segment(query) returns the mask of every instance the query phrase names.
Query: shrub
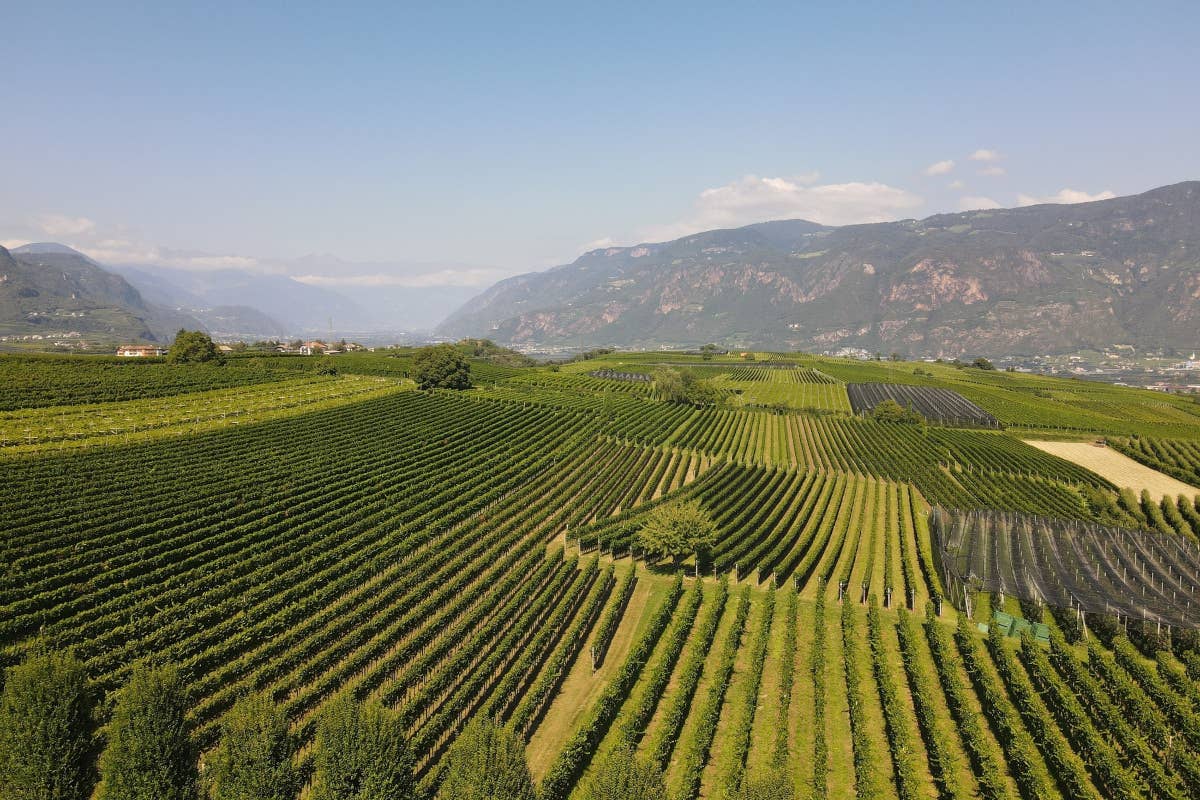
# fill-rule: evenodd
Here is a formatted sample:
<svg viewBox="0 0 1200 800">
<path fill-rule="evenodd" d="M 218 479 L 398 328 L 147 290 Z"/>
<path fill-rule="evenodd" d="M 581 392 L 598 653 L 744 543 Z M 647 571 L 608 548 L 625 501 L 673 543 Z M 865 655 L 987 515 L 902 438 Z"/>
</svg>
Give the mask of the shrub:
<svg viewBox="0 0 1200 800">
<path fill-rule="evenodd" d="M 129 682 L 121 691 L 108 731 L 108 744 L 100 759 L 100 800 L 194 800 L 198 784 L 196 748 L 189 736 L 185 719 L 188 703 L 179 671 L 174 667 L 154 667 L 142 665 L 134 670 Z"/>
<path fill-rule="evenodd" d="M 208 761 L 207 777 L 212 800 L 291 800 L 299 788 L 296 773 L 292 763 L 295 746 L 288 729 L 288 720 L 281 710 L 267 695 L 259 694 L 242 699 L 226 714 L 221 723 L 220 743 Z"/>
<path fill-rule="evenodd" d="M 437 796 L 441 800 L 536 800 L 536 793 L 526 759 L 523 740 L 512 730 L 498 726 L 490 720 L 477 719 L 468 724 L 447 754 L 445 777 Z"/>
<path fill-rule="evenodd" d="M 24 663 L 7 669 L 0 701 L 0 797 L 16 800 L 83 800 L 90 796 L 94 778 L 91 767 L 94 697 L 82 664 L 72 657 L 50 652 L 32 654 Z"/>
<path fill-rule="evenodd" d="M 413 761 L 405 740 L 403 727 L 396 715 L 376 703 L 359 704 L 348 695 L 342 695 L 330 702 L 322 712 L 317 729 L 313 800 L 408 800 L 416 797 L 416 786 L 413 774 Z"/>
</svg>

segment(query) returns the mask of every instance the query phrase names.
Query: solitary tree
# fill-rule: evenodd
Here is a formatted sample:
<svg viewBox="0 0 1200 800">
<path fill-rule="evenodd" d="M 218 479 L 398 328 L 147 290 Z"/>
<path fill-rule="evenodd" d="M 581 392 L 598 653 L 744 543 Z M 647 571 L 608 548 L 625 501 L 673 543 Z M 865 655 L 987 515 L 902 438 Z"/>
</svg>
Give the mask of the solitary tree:
<svg viewBox="0 0 1200 800">
<path fill-rule="evenodd" d="M 638 758 L 635 751 L 630 746 L 619 746 L 600 762 L 583 790 L 582 800 L 666 800 L 667 794 L 664 778 L 656 763 Z"/>
<path fill-rule="evenodd" d="M 439 388 L 461 390 L 471 388 L 470 363 L 455 347 L 446 344 L 420 349 L 414 357 L 414 375 L 420 390 Z"/>
<path fill-rule="evenodd" d="M 100 800 L 194 800 L 198 784 L 196 748 L 189 736 L 185 719 L 187 699 L 179 672 L 176 667 L 152 667 L 143 665 L 135 668 L 129 682 L 121 691 L 107 732 L 108 744 L 100 759 Z"/>
<path fill-rule="evenodd" d="M 712 360 L 713 355 L 721 349 L 714 343 L 704 344 L 700 349 L 703 360 L 708 361 Z"/>
<path fill-rule="evenodd" d="M 208 760 L 207 780 L 212 800 L 292 800 L 299 788 L 296 774 L 292 761 L 296 746 L 288 730 L 288 721 L 281 708 L 264 693 L 243 698 L 223 717 L 219 745 Z"/>
<path fill-rule="evenodd" d="M 318 800 L 411 800 L 417 793 L 413 759 L 405 741 L 403 724 L 397 715 L 376 703 L 360 704 L 348 695 L 343 694 L 331 701 L 321 713 L 317 731 L 313 799 Z"/>
<path fill-rule="evenodd" d="M 201 331 L 189 331 L 181 329 L 177 334 L 167 354 L 168 363 L 198 363 L 213 362 L 220 363 L 222 358 L 210 336 Z"/>
<path fill-rule="evenodd" d="M 700 379 L 691 371 L 681 371 L 669 368 L 656 370 L 654 377 L 659 396 L 668 402 L 703 406 L 715 404 L 719 398 L 719 394 L 711 384 Z"/>
<path fill-rule="evenodd" d="M 37 651 L 22 663 L 7 670 L 0 702 L 0 798 L 7 800 L 84 800 L 90 796 L 94 780 L 92 767 L 94 697 L 83 665 L 72 657 L 47 651 Z"/>
<path fill-rule="evenodd" d="M 986 358 L 981 356 L 973 360 L 972 366 L 982 370 L 995 370 L 995 366 Z"/>
<path fill-rule="evenodd" d="M 439 800 L 534 800 L 537 796 L 525 755 L 524 743 L 517 734 L 486 719 L 471 721 L 460 735 L 447 755 L 447 766 L 444 781 L 437 796 Z"/>
<path fill-rule="evenodd" d="M 878 421 L 887 423 L 920 424 L 925 422 L 924 418 L 915 410 L 901 406 L 897 401 L 889 398 L 882 401 L 876 405 L 872 412 L 872 417 Z"/>
<path fill-rule="evenodd" d="M 716 525 L 708 514 L 695 499 L 684 503 L 662 505 L 652 511 L 637 534 L 637 546 L 647 554 L 660 558 L 670 557 L 676 566 L 686 556 L 694 554 L 698 557 L 715 543 Z"/>
</svg>

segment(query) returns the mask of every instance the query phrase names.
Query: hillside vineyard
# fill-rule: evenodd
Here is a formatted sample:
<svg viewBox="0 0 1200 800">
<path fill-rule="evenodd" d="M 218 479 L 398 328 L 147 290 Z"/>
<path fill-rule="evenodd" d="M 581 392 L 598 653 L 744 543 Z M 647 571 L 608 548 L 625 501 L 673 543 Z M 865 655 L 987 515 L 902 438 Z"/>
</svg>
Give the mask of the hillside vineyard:
<svg viewBox="0 0 1200 800">
<path fill-rule="evenodd" d="M 794 798 L 1200 798 L 1200 593 L 1200 491 L 1156 498 L 1024 443 L 1050 437 L 1107 442 L 1139 462 L 1197 487 L 1200 405 L 1188 397 L 942 364 L 886 364 L 779 354 L 714 355 L 612 353 L 557 366 L 513 366 L 471 359 L 473 389 L 416 391 L 411 349 L 336 356 L 336 375 L 308 356 L 233 356 L 223 367 L 0 357 L 0 530 L 0 666 L 16 666 L 37 646 L 74 653 L 102 693 L 117 693 L 145 658 L 177 666 L 185 678 L 188 734 L 206 754 L 220 742 L 222 718 L 242 696 L 262 692 L 284 710 L 305 781 L 312 777 L 318 720 L 337 694 L 378 702 L 398 715 L 423 793 L 436 795 L 455 739 L 471 719 L 492 718 L 519 736 L 544 799 L 580 798 L 599 761 L 623 747 L 662 770 L 671 799 L 729 798 L 766 783 Z M 663 510 L 695 504 L 716 527 L 710 547 L 672 559 L 649 556 L 641 532 Z M 703 403 L 673 402 L 662 389 L 664 370 L 688 371 L 707 391 Z M 882 422 L 871 411 L 885 397 L 912 405 L 924 421 Z"/>
</svg>

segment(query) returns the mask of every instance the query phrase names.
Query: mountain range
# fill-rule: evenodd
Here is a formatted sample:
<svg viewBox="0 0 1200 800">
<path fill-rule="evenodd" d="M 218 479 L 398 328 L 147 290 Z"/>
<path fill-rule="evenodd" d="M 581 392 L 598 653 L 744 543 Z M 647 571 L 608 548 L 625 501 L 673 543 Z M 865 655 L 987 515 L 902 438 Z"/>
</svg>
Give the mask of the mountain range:
<svg viewBox="0 0 1200 800">
<path fill-rule="evenodd" d="M 1139 348 L 1194 348 L 1200 341 L 1200 181 L 1158 188 L 1139 195 L 1071 205 L 1052 204 L 936 215 L 925 219 L 834 227 L 801 220 L 776 221 L 696 234 L 668 242 L 592 250 L 568 265 L 505 279 L 465 304 L 435 330 L 447 337 L 481 336 L 516 348 L 696 346 L 710 341 L 737 348 L 833 351 L 847 347 L 912 355 L 1049 354 L 1127 344 Z"/>
<path fill-rule="evenodd" d="M 191 315 L 147 302 L 136 289 L 120 276 L 105 270 L 84 255 L 64 246 L 55 244 L 34 244 L 8 251 L 0 246 L 0 334 L 7 336 L 37 336 L 43 339 L 98 338 L 129 341 L 166 341 L 180 328 L 199 328 L 202 324 Z"/>
</svg>

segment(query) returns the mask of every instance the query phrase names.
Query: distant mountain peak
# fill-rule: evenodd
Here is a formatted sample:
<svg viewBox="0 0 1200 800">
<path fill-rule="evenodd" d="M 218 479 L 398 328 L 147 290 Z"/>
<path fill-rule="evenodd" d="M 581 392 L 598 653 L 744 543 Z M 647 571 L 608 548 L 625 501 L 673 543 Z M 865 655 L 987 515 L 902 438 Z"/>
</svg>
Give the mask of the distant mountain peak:
<svg viewBox="0 0 1200 800">
<path fill-rule="evenodd" d="M 97 264 L 94 260 L 81 252 L 61 243 L 49 242 L 27 244 L 11 249 L 11 253 L 30 255 L 72 255 L 86 260 L 90 263 Z"/>
</svg>

